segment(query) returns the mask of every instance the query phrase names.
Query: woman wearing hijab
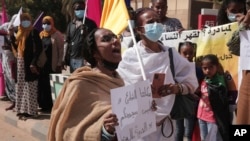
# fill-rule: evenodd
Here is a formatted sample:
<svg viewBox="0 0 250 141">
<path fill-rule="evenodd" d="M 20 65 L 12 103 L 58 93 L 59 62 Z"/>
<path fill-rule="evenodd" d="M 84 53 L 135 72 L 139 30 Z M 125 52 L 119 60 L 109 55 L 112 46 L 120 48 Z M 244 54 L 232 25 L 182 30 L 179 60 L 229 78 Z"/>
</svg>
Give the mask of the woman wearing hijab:
<svg viewBox="0 0 250 141">
<path fill-rule="evenodd" d="M 38 74 L 39 76 L 38 68 L 36 64 L 38 57 L 41 52 L 42 48 L 41 41 L 38 31 L 35 30 L 32 25 L 32 20 L 31 16 L 27 13 L 24 13 L 20 15 L 20 19 L 21 23 L 18 27 L 18 29 L 16 37 L 14 36 L 13 31 L 10 31 L 11 38 L 12 44 L 16 53 L 17 61 L 17 71 L 16 94 L 16 106 L 17 116 L 19 116 L 19 119 L 26 120 L 27 118 L 37 116 L 37 112 L 38 104 L 37 99 L 38 81 Z"/>
<path fill-rule="evenodd" d="M 62 33 L 55 28 L 53 18 L 50 16 L 45 16 L 42 21 L 42 25 L 43 31 L 40 32 L 40 37 L 42 41 L 43 49 L 45 52 L 47 59 L 42 69 L 41 67 L 39 73 L 40 71 L 39 79 L 38 84 L 39 82 L 38 89 L 38 100 L 39 106 L 43 112 L 50 112 L 53 105 L 51 94 L 50 79 L 50 73 L 61 73 L 62 60 L 63 54 L 63 45 L 64 41 Z"/>
</svg>

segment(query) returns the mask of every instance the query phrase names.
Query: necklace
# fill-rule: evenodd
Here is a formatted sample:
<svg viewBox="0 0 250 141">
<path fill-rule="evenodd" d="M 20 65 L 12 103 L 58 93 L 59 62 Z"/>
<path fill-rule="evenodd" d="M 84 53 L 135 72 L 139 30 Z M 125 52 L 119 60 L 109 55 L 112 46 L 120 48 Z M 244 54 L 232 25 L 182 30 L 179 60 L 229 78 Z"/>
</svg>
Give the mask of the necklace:
<svg viewBox="0 0 250 141">
<path fill-rule="evenodd" d="M 107 70 L 105 70 L 101 71 L 100 69 L 96 67 L 97 68 L 93 68 L 94 71 L 97 72 L 102 73 L 114 78 L 117 78 L 118 75 L 116 71 L 111 72 L 111 73 Z"/>
</svg>

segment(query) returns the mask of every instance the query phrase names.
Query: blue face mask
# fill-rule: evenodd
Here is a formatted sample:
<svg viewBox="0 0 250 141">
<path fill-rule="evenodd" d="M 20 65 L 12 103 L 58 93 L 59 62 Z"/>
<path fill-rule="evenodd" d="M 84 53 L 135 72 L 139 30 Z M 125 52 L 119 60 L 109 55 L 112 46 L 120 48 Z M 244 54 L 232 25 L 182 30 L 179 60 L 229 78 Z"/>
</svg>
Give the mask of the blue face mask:
<svg viewBox="0 0 250 141">
<path fill-rule="evenodd" d="M 145 31 L 145 36 L 150 40 L 154 42 L 156 42 L 161 36 L 164 31 L 164 26 L 160 23 L 155 22 L 155 23 L 146 24 L 144 27 Z"/>
<path fill-rule="evenodd" d="M 77 18 L 83 18 L 84 16 L 84 14 L 85 10 L 75 10 L 75 14 Z"/>
<path fill-rule="evenodd" d="M 42 27 L 45 31 L 50 31 L 51 29 L 51 25 L 45 24 L 43 24 Z"/>
<path fill-rule="evenodd" d="M 25 21 L 21 21 L 21 26 L 25 28 L 29 27 L 31 24 L 32 23 L 28 20 L 23 20 Z"/>
<path fill-rule="evenodd" d="M 228 20 L 232 22 L 236 22 L 236 14 L 232 13 L 228 13 Z"/>
</svg>

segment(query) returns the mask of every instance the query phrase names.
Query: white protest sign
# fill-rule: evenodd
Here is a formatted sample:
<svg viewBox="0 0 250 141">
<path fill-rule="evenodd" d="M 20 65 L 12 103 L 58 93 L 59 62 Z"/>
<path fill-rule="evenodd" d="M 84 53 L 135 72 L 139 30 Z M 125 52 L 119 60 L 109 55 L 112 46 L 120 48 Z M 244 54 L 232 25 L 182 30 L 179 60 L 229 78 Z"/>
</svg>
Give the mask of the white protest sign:
<svg viewBox="0 0 250 141">
<path fill-rule="evenodd" d="M 116 127 L 116 131 L 117 135 L 119 141 L 135 141 L 151 133 L 156 131 L 156 119 L 154 111 L 151 110 L 152 100 L 152 94 L 150 81 L 146 80 L 147 81 L 143 81 L 127 86 L 114 89 L 111 90 L 111 95 L 112 111 L 116 114 L 118 118 L 119 126 Z"/>
<path fill-rule="evenodd" d="M 241 31 L 240 34 L 240 68 L 243 70 L 250 70 L 250 62 L 249 64 L 250 56 L 250 31 Z"/>
</svg>

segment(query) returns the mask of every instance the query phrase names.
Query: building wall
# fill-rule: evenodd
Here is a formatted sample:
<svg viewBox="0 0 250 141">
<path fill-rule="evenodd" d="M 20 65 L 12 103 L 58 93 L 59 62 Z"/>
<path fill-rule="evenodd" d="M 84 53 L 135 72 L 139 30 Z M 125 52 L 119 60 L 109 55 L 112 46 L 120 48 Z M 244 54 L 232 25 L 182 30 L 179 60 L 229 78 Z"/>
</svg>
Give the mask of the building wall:
<svg viewBox="0 0 250 141">
<path fill-rule="evenodd" d="M 168 7 L 167 16 L 172 17 L 178 18 L 181 22 L 183 26 L 183 27 L 187 29 L 189 27 L 189 23 L 190 7 L 191 0 L 168 0 Z M 132 0 L 131 2 L 131 6 L 135 9 L 143 7 L 147 7 L 151 6 L 151 0 Z"/>
<path fill-rule="evenodd" d="M 167 16 L 170 17 L 174 17 L 180 20 L 182 24 L 185 29 L 197 29 L 198 27 L 198 16 L 200 13 L 202 8 L 213 8 L 214 6 L 212 0 L 168 0 L 168 7 Z M 151 4 L 151 0 L 131 0 L 131 6 L 135 9 L 143 7 L 149 7 Z"/>
<path fill-rule="evenodd" d="M 190 10 L 191 0 L 168 0 L 168 7 L 167 16 L 170 17 L 174 17 L 180 20 L 184 28 L 187 29 L 190 27 L 190 23 L 189 19 L 190 15 Z"/>
</svg>

